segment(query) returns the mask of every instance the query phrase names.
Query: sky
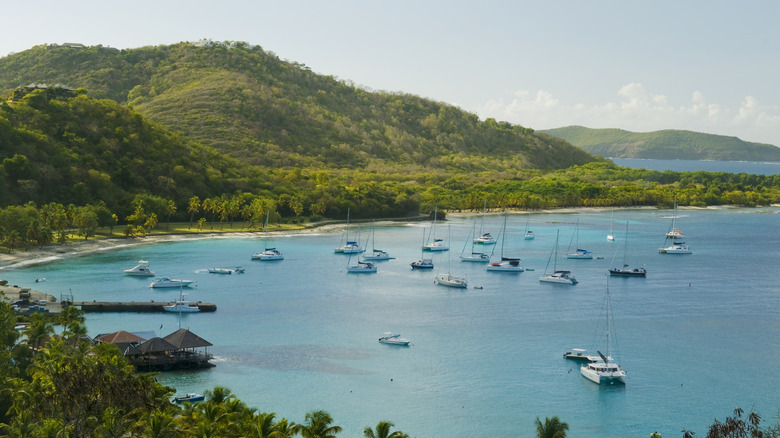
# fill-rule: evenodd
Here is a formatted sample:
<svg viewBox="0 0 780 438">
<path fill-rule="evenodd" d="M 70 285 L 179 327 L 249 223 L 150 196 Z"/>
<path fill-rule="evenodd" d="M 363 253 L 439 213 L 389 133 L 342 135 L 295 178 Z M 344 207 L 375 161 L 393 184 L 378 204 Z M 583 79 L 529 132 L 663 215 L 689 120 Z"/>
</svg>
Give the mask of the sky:
<svg viewBox="0 0 780 438">
<path fill-rule="evenodd" d="M 738 137 L 743 140 L 780 146 L 780 26 L 780 2 L 773 0 L 724 1 L 720 0 L 652 1 L 610 0 L 463 1 L 459 0 L 274 0 L 239 1 L 117 0 L 28 1 L 0 0 L 0 58 L 42 44 L 73 42 L 124 49 L 201 40 L 242 41 L 259 46 L 285 60 L 304 64 L 316 73 L 329 75 L 368 90 L 407 93 L 457 106 L 484 119 L 489 117 L 539 130 L 575 125 L 593 128 L 616 128 L 638 132 L 679 129 Z"/>
</svg>

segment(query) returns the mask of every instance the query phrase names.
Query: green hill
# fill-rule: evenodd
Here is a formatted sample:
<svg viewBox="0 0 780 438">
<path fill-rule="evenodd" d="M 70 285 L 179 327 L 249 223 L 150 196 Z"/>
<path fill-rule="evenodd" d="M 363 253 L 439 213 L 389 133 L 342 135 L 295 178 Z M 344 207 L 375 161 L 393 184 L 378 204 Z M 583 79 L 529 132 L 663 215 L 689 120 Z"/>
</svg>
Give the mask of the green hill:
<svg viewBox="0 0 780 438">
<path fill-rule="evenodd" d="M 780 148 L 767 144 L 745 142 L 738 138 L 680 130 L 664 130 L 645 133 L 639 133 L 615 129 L 592 129 L 579 126 L 571 126 L 543 131 L 552 136 L 563 139 L 575 146 L 579 147 L 592 154 L 605 157 L 624 158 L 712 160 L 731 161 L 780 161 Z"/>
<path fill-rule="evenodd" d="M 0 205 L 16 205 L 33 202 L 39 205 L 50 202 L 81 205 L 102 200 L 112 209 L 126 208 L 135 194 L 145 192 L 172 199 L 186 199 L 194 193 L 203 196 L 218 195 L 235 190 L 239 185 L 237 181 L 250 173 L 248 167 L 209 148 L 187 140 L 147 121 L 139 114 L 108 99 L 96 100 L 79 93 L 55 88 L 33 90 L 13 102 L 0 102 Z"/>
<path fill-rule="evenodd" d="M 468 172 L 528 169 L 559 169 L 592 161 L 593 157 L 561 140 L 537 134 L 531 129 L 492 120 L 480 121 L 477 116 L 450 105 L 406 94 L 367 91 L 331 77 L 313 73 L 304 65 L 283 60 L 259 47 L 241 43 L 203 42 L 120 50 L 98 46 L 79 48 L 56 46 L 39 46 L 0 59 L 0 89 L 9 94 L 18 86 L 34 83 L 57 84 L 86 89 L 91 97 L 111 99 L 130 106 L 148 119 L 193 140 L 248 163 L 275 168 L 317 168 L 376 169 L 381 172 L 420 170 L 440 172 Z"/>
</svg>

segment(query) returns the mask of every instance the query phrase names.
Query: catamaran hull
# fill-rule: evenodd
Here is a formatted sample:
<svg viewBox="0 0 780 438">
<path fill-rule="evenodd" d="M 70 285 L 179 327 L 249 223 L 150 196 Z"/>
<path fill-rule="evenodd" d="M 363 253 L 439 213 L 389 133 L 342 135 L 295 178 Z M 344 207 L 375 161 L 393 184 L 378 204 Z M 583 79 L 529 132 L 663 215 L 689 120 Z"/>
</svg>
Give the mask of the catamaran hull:
<svg viewBox="0 0 780 438">
<path fill-rule="evenodd" d="M 591 370 L 586 367 L 581 367 L 581 372 L 582 376 L 591 381 L 597 384 L 614 384 L 616 383 L 625 384 L 625 372 L 605 373 L 598 373 Z"/>
</svg>

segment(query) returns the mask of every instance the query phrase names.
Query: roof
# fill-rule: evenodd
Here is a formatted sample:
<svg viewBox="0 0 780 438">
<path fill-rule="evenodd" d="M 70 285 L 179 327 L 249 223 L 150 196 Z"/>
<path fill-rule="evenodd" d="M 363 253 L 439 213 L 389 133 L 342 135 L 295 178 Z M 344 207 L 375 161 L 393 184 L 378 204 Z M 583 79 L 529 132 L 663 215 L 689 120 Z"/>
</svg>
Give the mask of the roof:
<svg viewBox="0 0 780 438">
<path fill-rule="evenodd" d="M 146 339 L 126 331 L 121 330 L 116 332 L 99 336 L 94 339 L 97 341 L 115 344 L 116 343 L 133 343 L 142 342 L 146 340 Z"/>
<path fill-rule="evenodd" d="M 164 339 L 163 338 L 155 337 L 145 342 L 138 346 L 138 349 L 143 353 L 150 353 L 159 352 L 174 351 L 178 349 L 177 347 Z"/>
<path fill-rule="evenodd" d="M 179 348 L 192 348 L 213 346 L 214 345 L 199 336 L 186 329 L 180 329 L 162 338 Z"/>
</svg>

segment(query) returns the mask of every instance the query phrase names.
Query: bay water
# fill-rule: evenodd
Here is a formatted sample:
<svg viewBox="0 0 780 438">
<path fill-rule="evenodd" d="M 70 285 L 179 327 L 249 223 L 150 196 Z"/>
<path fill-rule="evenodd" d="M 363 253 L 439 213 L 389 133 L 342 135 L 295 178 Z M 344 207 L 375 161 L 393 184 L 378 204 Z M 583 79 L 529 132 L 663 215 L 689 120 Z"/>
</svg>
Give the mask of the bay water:
<svg viewBox="0 0 780 438">
<path fill-rule="evenodd" d="M 780 174 L 780 162 L 764 161 L 729 161 L 707 160 L 682 160 L 660 159 L 615 158 L 614 158 L 610 158 L 616 165 L 633 168 L 641 168 L 662 171 L 668 170 L 675 171 L 699 171 L 754 174 L 759 175 L 773 175 Z"/>
<path fill-rule="evenodd" d="M 723 420 L 737 407 L 758 412 L 768 424 L 780 423 L 780 281 L 780 207 L 680 209 L 677 224 L 694 253 L 690 255 L 659 255 L 672 219 L 670 209 L 577 210 L 538 214 L 508 214 L 504 255 L 521 257 L 527 272 L 514 274 L 486 272 L 484 264 L 459 262 L 459 254 L 472 251 L 467 239 L 475 226 L 497 235 L 505 218 L 500 215 L 454 215 L 435 227 L 436 236 L 449 242 L 450 251 L 434 254 L 434 271 L 413 271 L 408 264 L 420 258 L 423 232 L 431 233 L 430 223 L 382 223 L 375 226 L 375 244 L 397 259 L 378 263 L 377 274 L 347 274 L 345 267 L 358 259 L 333 252 L 344 242 L 343 229 L 270 236 L 215 237 L 142 245 L 2 271 L 1 278 L 54 295 L 72 294 L 76 301 L 170 301 L 179 297 L 179 290 L 149 289 L 150 280 L 125 276 L 121 271 L 147 259 L 157 275 L 196 280 L 194 287 L 185 290 L 188 300 L 216 303 L 217 312 L 193 314 L 86 314 L 90 336 L 121 330 L 152 331 L 162 337 L 184 326 L 213 344 L 216 367 L 209 370 L 159 373 L 158 380 L 177 389 L 177 395 L 225 386 L 250 406 L 299 423 L 310 410 L 326 410 L 344 430 L 339 436 L 360 437 L 364 428 L 385 419 L 413 437 L 460 437 L 535 436 L 534 419 L 556 416 L 570 425 L 569 437 L 646 437 L 655 430 L 665 437 L 681 436 L 685 427 L 702 436 L 715 418 Z M 570 348 L 603 349 L 597 329 L 607 285 L 610 293 L 614 322 L 612 337 L 617 343 L 613 355 L 627 372 L 627 385 L 599 386 L 581 377 L 578 363 L 561 357 Z M 558 268 L 571 270 L 580 282 L 573 287 L 539 283 L 552 252 L 556 233 L 560 232 Z M 607 269 L 622 265 L 624 254 L 628 265 L 647 267 L 647 278 L 608 278 Z M 435 273 L 448 272 L 469 277 L 469 289 L 451 289 L 434 284 Z M 594 260 L 564 259 L 579 221 L 578 246 L 594 252 Z M 249 260 L 267 244 L 280 248 L 286 259 L 275 263 Z M 379 344 L 376 339 L 389 330 L 413 340 L 408 348 Z M 370 249 L 370 225 L 350 226 L 350 234 Z M 245 274 L 208 274 L 207 268 L 244 266 Z M 522 240 L 526 224 L 535 232 L 535 240 Z M 502 243 L 482 249 L 499 257 Z M 605 239 L 612 227 L 617 239 Z"/>
</svg>

